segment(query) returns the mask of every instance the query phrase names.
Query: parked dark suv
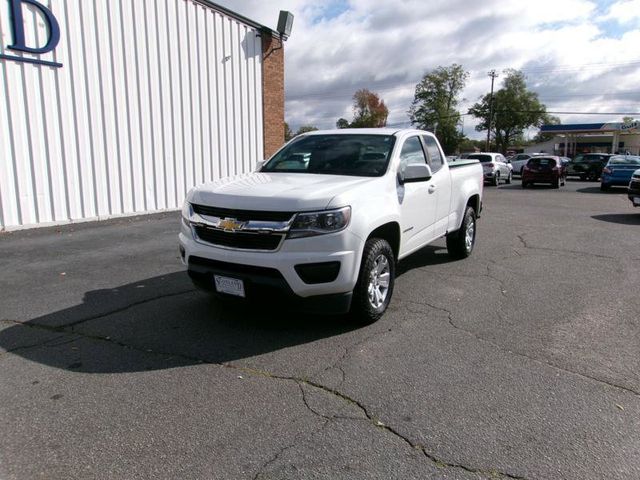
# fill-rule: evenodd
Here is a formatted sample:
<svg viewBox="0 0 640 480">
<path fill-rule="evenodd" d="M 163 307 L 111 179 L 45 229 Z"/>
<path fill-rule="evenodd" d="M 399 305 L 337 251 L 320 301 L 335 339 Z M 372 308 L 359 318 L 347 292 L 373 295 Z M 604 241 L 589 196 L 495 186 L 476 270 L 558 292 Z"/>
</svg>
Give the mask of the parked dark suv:
<svg viewBox="0 0 640 480">
<path fill-rule="evenodd" d="M 582 180 L 597 181 L 600 177 L 604 168 L 612 154 L 590 153 L 585 154 L 578 154 L 567 166 L 567 177 L 578 177 Z"/>
</svg>

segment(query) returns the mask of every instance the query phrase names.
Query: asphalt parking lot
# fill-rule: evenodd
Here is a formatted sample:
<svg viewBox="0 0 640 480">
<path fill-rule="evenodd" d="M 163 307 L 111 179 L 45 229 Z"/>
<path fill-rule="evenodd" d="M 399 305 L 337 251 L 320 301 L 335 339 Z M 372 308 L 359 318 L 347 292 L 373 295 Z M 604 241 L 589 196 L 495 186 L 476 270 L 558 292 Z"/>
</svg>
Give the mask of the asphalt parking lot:
<svg viewBox="0 0 640 480">
<path fill-rule="evenodd" d="M 56 478 L 351 479 L 425 478 L 640 479 L 640 209 L 633 209 L 622 189 L 602 194 L 596 183 L 570 181 L 560 191 L 542 187 L 522 190 L 517 179 L 513 186 L 485 187 L 485 209 L 474 254 L 467 261 L 449 261 L 442 240 L 402 262 L 391 308 L 379 323 L 360 329 L 344 319 L 285 314 L 281 305 L 242 305 L 218 302 L 193 289 L 179 261 L 176 243 L 178 213 L 0 234 L 0 426 L 0 479 Z"/>
</svg>

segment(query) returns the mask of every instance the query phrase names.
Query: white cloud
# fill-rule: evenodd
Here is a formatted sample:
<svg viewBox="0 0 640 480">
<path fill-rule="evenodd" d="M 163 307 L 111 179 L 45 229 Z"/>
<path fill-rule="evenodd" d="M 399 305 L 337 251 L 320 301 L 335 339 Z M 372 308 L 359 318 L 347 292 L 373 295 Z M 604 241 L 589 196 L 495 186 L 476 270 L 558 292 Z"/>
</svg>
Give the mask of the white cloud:
<svg viewBox="0 0 640 480">
<path fill-rule="evenodd" d="M 628 24 L 636 22 L 640 19 L 640 0 L 620 0 L 611 5 L 607 13 L 603 18 L 603 20 L 613 20 L 621 24 Z"/>
<path fill-rule="evenodd" d="M 631 92 L 640 90 L 640 53 L 636 53 L 640 38 L 639 30 L 619 28 L 612 36 L 601 25 L 596 4 L 589 0 L 538 0 L 534 2 L 491 0 L 480 2 L 459 0 L 349 0 L 347 9 L 337 8 L 338 15 L 331 17 L 336 3 L 313 0 L 284 0 L 276 3 L 256 0 L 218 0 L 225 6 L 269 26 L 275 26 L 279 9 L 292 11 L 295 16 L 293 32 L 286 45 L 286 71 L 287 119 L 293 128 L 308 122 L 322 128 L 332 127 L 340 116 L 350 118 L 352 94 L 359 88 L 368 88 L 379 93 L 390 109 L 389 124 L 405 123 L 415 86 L 425 72 L 440 65 L 461 64 L 470 72 L 463 108 L 467 108 L 489 89 L 490 83 L 486 72 L 491 69 L 519 68 L 525 71 L 529 83 L 550 110 L 594 111 L 599 112 L 640 109 Z M 605 16 L 622 24 L 632 17 L 640 17 L 640 0 L 623 0 L 611 5 Z M 564 121 L 594 122 L 612 120 L 617 118 L 573 115 L 562 117 Z M 472 133 L 473 118 L 466 118 L 465 132 Z"/>
</svg>

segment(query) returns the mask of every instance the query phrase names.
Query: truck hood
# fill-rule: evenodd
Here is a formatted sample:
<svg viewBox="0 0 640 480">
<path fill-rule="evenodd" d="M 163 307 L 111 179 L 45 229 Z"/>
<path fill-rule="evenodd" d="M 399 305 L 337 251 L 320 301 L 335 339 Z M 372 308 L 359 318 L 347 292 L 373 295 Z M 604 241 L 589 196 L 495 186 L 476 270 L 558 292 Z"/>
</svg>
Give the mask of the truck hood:
<svg viewBox="0 0 640 480">
<path fill-rule="evenodd" d="M 255 172 L 248 174 L 230 177 L 196 187 L 188 195 L 187 200 L 192 203 L 231 209 L 285 211 L 306 211 L 326 209 L 334 198 L 372 180 L 371 178 L 299 173 L 267 173 Z"/>
</svg>

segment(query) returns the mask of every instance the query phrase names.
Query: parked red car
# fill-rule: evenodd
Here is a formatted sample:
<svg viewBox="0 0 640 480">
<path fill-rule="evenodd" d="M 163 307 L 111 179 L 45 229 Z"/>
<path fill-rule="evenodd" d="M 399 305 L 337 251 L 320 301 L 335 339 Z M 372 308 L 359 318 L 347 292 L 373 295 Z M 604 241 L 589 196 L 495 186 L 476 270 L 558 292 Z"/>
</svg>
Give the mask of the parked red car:
<svg viewBox="0 0 640 480">
<path fill-rule="evenodd" d="M 522 173 L 522 189 L 535 183 L 546 183 L 551 184 L 555 189 L 565 185 L 566 181 L 567 171 L 566 165 L 561 161 L 560 157 L 554 156 L 537 156 L 530 159 L 524 167 Z"/>
</svg>

